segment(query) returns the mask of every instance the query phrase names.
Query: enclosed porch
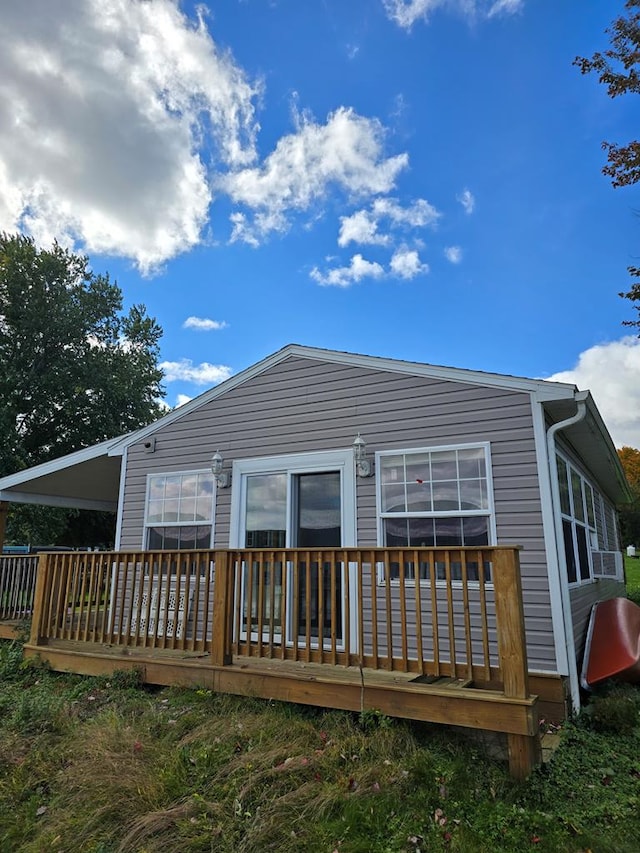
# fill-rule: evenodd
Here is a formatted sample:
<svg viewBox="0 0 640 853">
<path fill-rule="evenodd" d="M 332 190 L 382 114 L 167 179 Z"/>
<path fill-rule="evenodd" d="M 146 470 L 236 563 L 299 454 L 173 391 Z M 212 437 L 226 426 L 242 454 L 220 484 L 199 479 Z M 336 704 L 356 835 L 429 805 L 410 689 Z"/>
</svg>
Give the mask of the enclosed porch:
<svg viewBox="0 0 640 853">
<path fill-rule="evenodd" d="M 4 624 L 31 616 L 31 634 L 25 653 L 39 656 L 56 669 L 95 675 L 138 666 L 149 683 L 205 686 L 218 691 L 359 711 L 371 709 L 395 716 L 506 733 L 512 774 L 527 775 L 539 755 L 537 697 L 531 694 L 527 666 L 524 619 L 517 547 L 440 549 L 280 549 L 40 554 L 33 573 L 16 571 L 15 557 L 0 559 L 2 601 L 15 602 L 0 612 Z"/>
</svg>

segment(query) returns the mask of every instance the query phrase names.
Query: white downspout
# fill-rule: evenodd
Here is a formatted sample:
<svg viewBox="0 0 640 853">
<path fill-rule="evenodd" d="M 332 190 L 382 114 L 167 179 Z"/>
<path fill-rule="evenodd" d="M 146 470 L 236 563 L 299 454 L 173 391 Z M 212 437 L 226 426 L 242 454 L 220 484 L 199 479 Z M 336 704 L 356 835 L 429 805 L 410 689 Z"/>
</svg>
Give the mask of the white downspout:
<svg viewBox="0 0 640 853">
<path fill-rule="evenodd" d="M 573 710 L 578 711 L 580 707 L 579 681 L 575 647 L 568 576 L 566 572 L 566 558 L 562 525 L 560 495 L 556 461 L 556 453 L 555 438 L 556 433 L 582 420 L 586 414 L 586 400 L 589 392 L 577 392 L 574 398 L 577 404 L 577 411 L 573 416 L 563 421 L 554 424 L 547 430 L 547 450 L 555 531 L 557 559 L 564 625 L 565 643 L 568 664 L 571 700 Z"/>
</svg>

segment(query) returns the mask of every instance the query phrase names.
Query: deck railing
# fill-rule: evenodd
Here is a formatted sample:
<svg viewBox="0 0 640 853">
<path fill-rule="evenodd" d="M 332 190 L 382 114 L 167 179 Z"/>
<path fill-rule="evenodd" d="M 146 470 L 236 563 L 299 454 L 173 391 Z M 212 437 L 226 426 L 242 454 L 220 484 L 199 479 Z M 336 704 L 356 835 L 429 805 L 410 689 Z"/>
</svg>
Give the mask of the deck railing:
<svg viewBox="0 0 640 853">
<path fill-rule="evenodd" d="M 438 676 L 449 675 L 472 678 L 473 667 L 480 668 L 488 682 L 492 665 L 498 667 L 493 579 L 493 551 L 461 548 L 454 551 L 415 549 L 343 549 L 339 550 L 283 550 L 229 551 L 226 571 L 234 580 L 233 650 L 235 654 L 310 662 L 352 665 Z"/>
<path fill-rule="evenodd" d="M 46 554 L 41 556 L 38 569 L 37 618 L 33 626 L 32 637 L 135 647 L 197 651 L 210 650 L 213 613 L 213 581 L 214 553 L 209 551 L 176 552 L 101 552 Z"/>
<path fill-rule="evenodd" d="M 445 676 L 486 682 L 515 678 L 520 690 L 526 669 L 525 637 L 517 548 L 389 549 L 278 549 L 159 552 L 59 553 L 40 556 L 33 640 L 71 640 L 122 646 L 206 652 L 214 664 L 225 665 L 237 656 L 352 666 L 416 673 L 416 676 Z"/>
<path fill-rule="evenodd" d="M 30 618 L 33 610 L 36 581 L 36 573 L 39 557 L 30 555 L 13 555 L 11 556 L 0 556 L 0 621 L 12 622 Z"/>
</svg>

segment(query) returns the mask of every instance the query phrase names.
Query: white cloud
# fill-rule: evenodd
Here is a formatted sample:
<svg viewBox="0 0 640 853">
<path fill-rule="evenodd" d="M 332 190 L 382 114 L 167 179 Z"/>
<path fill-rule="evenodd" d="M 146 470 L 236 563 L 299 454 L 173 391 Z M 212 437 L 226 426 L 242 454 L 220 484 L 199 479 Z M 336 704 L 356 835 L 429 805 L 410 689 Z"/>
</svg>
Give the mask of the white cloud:
<svg viewBox="0 0 640 853">
<path fill-rule="evenodd" d="M 460 246 L 456 246 L 445 247 L 444 251 L 445 257 L 453 264 L 459 264 L 462 259 L 462 250 Z"/>
<path fill-rule="evenodd" d="M 351 243 L 387 245 L 391 240 L 390 236 L 379 233 L 378 228 L 381 220 L 387 220 L 392 228 L 412 229 L 435 225 L 441 215 L 436 208 L 424 199 L 418 199 L 404 208 L 395 198 L 387 197 L 374 199 L 370 210 L 363 209 L 347 217 L 341 217 L 341 225 L 338 240 L 338 244 L 343 247 Z"/>
<path fill-rule="evenodd" d="M 201 331 L 208 331 L 221 330 L 227 328 L 228 324 L 224 321 L 219 321 L 207 318 L 199 318 L 194 316 L 190 316 L 183 322 L 183 328 Z"/>
<path fill-rule="evenodd" d="M 447 0 L 382 0 L 388 17 L 404 29 L 410 29 L 417 20 L 422 20 L 427 22 L 430 13 L 443 6 L 449 1 Z"/>
<path fill-rule="evenodd" d="M 524 5 L 524 0 L 382 0 L 387 16 L 401 27 L 409 31 L 417 20 L 428 22 L 430 14 L 440 8 L 455 11 L 472 20 L 479 18 L 490 18 L 502 14 L 513 14 L 521 10 Z"/>
<path fill-rule="evenodd" d="M 347 246 L 351 242 L 366 245 L 384 245 L 388 244 L 390 240 L 389 236 L 378 233 L 378 221 L 368 210 L 359 210 L 350 216 L 340 217 L 340 230 L 338 240 L 338 244 L 343 247 Z"/>
<path fill-rule="evenodd" d="M 185 358 L 174 362 L 167 361 L 160 363 L 159 367 L 164 373 L 164 381 L 168 382 L 179 381 L 191 382 L 197 385 L 215 385 L 231 377 L 232 371 L 230 367 L 222 365 L 215 365 L 204 362 L 195 366 L 191 360 Z"/>
<path fill-rule="evenodd" d="M 629 336 L 613 342 L 597 345 L 581 353 L 576 366 L 571 370 L 557 373 L 547 379 L 555 381 L 573 383 L 583 390 L 590 390 L 617 447 L 625 445 L 640 448 L 640 338 Z"/>
<path fill-rule="evenodd" d="M 407 207 L 402 207 L 395 198 L 377 198 L 373 204 L 373 211 L 377 218 L 387 217 L 397 226 L 422 227 L 435 225 L 441 214 L 430 203 L 423 199 L 418 199 Z"/>
<path fill-rule="evenodd" d="M 336 267 L 324 273 L 314 266 L 310 274 L 311 278 L 319 284 L 325 286 L 337 286 L 346 288 L 365 278 L 381 279 L 387 276 L 393 276 L 408 280 L 412 279 L 418 275 L 423 275 L 429 273 L 429 266 L 420 260 L 418 252 L 403 245 L 393 253 L 391 258 L 388 273 L 380 263 L 366 260 L 361 254 L 354 254 L 348 266 Z"/>
<path fill-rule="evenodd" d="M 325 286 L 331 286 L 348 287 L 354 283 L 359 282 L 364 278 L 371 278 L 378 279 L 384 276 L 384 269 L 378 262 L 371 262 L 363 258 L 361 254 L 356 254 L 351 259 L 349 266 L 334 268 L 325 273 L 321 273 L 315 266 L 309 275 L 319 284 Z"/>
<path fill-rule="evenodd" d="M 176 398 L 175 409 L 191 401 L 192 397 L 184 394 L 178 394 Z"/>
<path fill-rule="evenodd" d="M 502 14 L 514 14 L 522 10 L 524 6 L 524 0 L 495 0 L 488 9 L 487 16 L 489 18 Z"/>
<path fill-rule="evenodd" d="M 86 250 L 132 258 L 144 273 L 198 243 L 212 197 L 205 164 L 199 154 L 205 136 L 217 167 L 239 169 L 255 161 L 254 101 L 260 88 L 249 80 L 227 51 L 219 51 L 201 18 L 192 23 L 180 10 L 179 0 L 84 0 L 80 2 L 38 0 L 3 3 L 0 30 L 0 230 L 29 232 L 41 243 L 49 244 L 54 237 L 64 244 L 81 243 Z"/>
<path fill-rule="evenodd" d="M 421 262 L 417 251 L 404 247 L 400 247 L 393 255 L 390 262 L 390 271 L 395 275 L 406 280 L 412 279 L 419 275 L 426 275 L 429 271 L 429 266 L 425 263 Z"/>
<path fill-rule="evenodd" d="M 257 249 L 271 233 L 285 233 L 290 225 L 283 212 L 275 210 L 273 211 L 264 211 L 256 213 L 252 219 L 245 214 L 238 211 L 231 214 L 229 218 L 233 225 L 230 242 L 244 242 Z"/>
<path fill-rule="evenodd" d="M 457 196 L 457 200 L 459 201 L 463 208 L 466 214 L 469 215 L 473 213 L 475 206 L 475 199 L 473 195 L 470 190 L 465 188 L 461 194 Z"/>
<path fill-rule="evenodd" d="M 262 165 L 238 170 L 221 179 L 220 186 L 235 202 L 254 214 L 252 219 L 246 211 L 237 211 L 231 216 L 235 228 L 231 240 L 243 240 L 256 246 L 272 231 L 285 231 L 289 225 L 287 215 L 294 211 L 305 211 L 327 195 L 329 187 L 334 186 L 352 196 L 368 196 L 390 192 L 398 175 L 409 163 L 406 153 L 386 158 L 383 154 L 384 128 L 378 120 L 360 116 L 351 109 L 341 107 L 329 116 L 325 124 L 319 124 L 306 116 L 298 116 L 298 126 L 295 133 L 282 137 Z"/>
</svg>

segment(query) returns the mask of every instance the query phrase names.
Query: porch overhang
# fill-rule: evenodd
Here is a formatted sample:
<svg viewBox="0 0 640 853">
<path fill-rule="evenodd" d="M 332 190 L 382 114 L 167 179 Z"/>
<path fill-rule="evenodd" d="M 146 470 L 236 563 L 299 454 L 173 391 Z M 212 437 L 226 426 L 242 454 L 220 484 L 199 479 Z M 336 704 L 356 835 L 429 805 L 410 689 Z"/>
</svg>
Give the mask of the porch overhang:
<svg viewBox="0 0 640 853">
<path fill-rule="evenodd" d="M 631 493 L 623 469 L 612 440 L 590 393 L 585 397 L 586 409 L 586 417 L 561 431 L 561 435 L 574 449 L 607 497 L 615 504 L 625 503 L 631 499 Z M 574 398 L 546 401 L 544 405 L 549 421 L 549 425 L 568 419 L 576 413 L 576 403 Z"/>
<path fill-rule="evenodd" d="M 121 469 L 121 454 L 110 454 L 110 450 L 119 439 L 114 439 L 16 473 L 0 479 L 0 501 L 82 509 L 117 511 Z"/>
</svg>

